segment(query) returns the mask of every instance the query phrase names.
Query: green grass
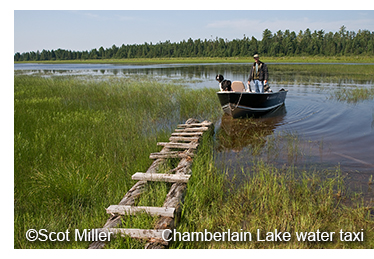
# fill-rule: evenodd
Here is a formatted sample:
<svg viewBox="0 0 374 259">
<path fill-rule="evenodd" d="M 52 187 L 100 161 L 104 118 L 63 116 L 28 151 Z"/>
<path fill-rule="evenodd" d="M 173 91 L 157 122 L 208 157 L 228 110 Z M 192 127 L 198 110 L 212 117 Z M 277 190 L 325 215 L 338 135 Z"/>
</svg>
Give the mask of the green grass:
<svg viewBox="0 0 374 259">
<path fill-rule="evenodd" d="M 269 64 L 268 67 L 271 72 L 270 76 L 273 81 L 275 77 L 278 84 L 314 84 L 318 83 L 327 85 L 333 83 L 340 85 L 353 82 L 352 80 L 357 83 L 367 84 L 372 81 L 372 76 L 374 72 L 374 65 L 354 65 L 332 64 L 321 64 L 317 65 L 307 64 L 300 64 L 296 65 L 288 64 L 277 65 Z M 281 80 L 277 80 L 277 78 L 281 78 Z"/>
<path fill-rule="evenodd" d="M 101 228 L 108 218 L 104 208 L 118 203 L 135 182 L 130 177 L 136 172 L 143 172 L 152 164 L 148 154 L 161 150 L 155 143 L 167 140 L 177 124 L 182 123 L 190 117 L 216 122 L 222 114 L 214 89 L 191 90 L 182 86 L 163 84 L 151 80 L 110 78 L 105 81 L 91 81 L 71 77 L 57 78 L 45 78 L 29 76 L 14 76 L 14 248 L 87 248 L 90 242 L 28 242 L 24 236 L 28 229 L 45 229 L 58 232 L 67 230 Z M 205 136 L 193 164 L 193 174 L 189 182 L 182 213 L 182 218 L 176 230 L 190 232 L 207 230 L 212 231 L 243 230 L 255 233 L 257 229 L 264 231 L 289 231 L 293 236 L 296 231 L 315 231 L 319 229 L 325 231 L 365 231 L 365 242 L 341 242 L 337 240 L 325 243 L 311 242 L 237 242 L 173 242 L 170 248 L 370 248 L 374 246 L 374 221 L 369 208 L 360 201 L 359 197 L 346 189 L 340 170 L 319 172 L 300 169 L 293 166 L 277 168 L 259 159 L 252 159 L 253 168 L 234 171 L 230 168 L 218 169 L 214 161 L 214 139 Z M 264 147 L 271 157 L 281 149 L 285 150 L 291 162 L 303 156 L 303 149 L 299 144 L 299 137 L 294 134 L 285 135 L 280 143 L 275 137 L 265 145 L 260 131 L 253 141 L 253 157 L 262 153 Z M 170 187 L 170 183 L 147 183 L 145 193 L 136 201 L 136 205 L 161 206 Z M 153 228 L 156 218 L 143 214 L 138 217 L 125 217 L 123 223 L 125 227 L 138 228 Z M 105 248 L 144 248 L 144 242 L 126 238 L 116 238 Z M 254 132 L 263 125 L 252 121 Z M 172 168 L 173 164 L 167 164 L 164 170 Z M 224 134 L 217 137 L 226 139 Z M 235 180 L 241 174 L 240 181 Z"/>
<path fill-rule="evenodd" d="M 331 94 L 329 98 L 350 103 L 357 103 L 361 101 L 373 99 L 374 97 L 374 88 L 364 88 L 359 87 L 355 88 L 339 88 L 335 90 Z"/>
<path fill-rule="evenodd" d="M 191 242 L 176 240 L 171 244 L 171 248 L 205 249 L 210 248 L 302 248 L 370 248 L 374 246 L 374 220 L 369 208 L 364 205 L 355 193 L 350 193 L 344 184 L 344 178 L 339 168 L 334 171 L 321 172 L 299 170 L 292 166 L 280 169 L 260 161 L 255 162 L 250 172 L 242 171 L 247 176 L 240 181 L 240 185 L 234 185 L 226 173 L 232 169 L 228 168 L 222 172 L 215 168 L 211 143 L 206 143 L 199 152 L 192 169 L 193 175 L 189 183 L 183 209 L 182 218 L 176 230 L 180 233 L 204 232 L 206 230 L 211 233 L 220 232 L 248 232 L 252 234 L 252 241 L 242 242 L 212 242 Z M 336 232 L 332 242 L 305 241 L 301 242 L 297 241 L 296 232 Z M 287 242 L 268 242 L 258 241 L 256 235 L 258 229 L 262 234 L 261 238 L 265 239 L 265 233 L 274 231 L 289 232 L 292 238 Z M 346 232 L 359 232 L 364 229 L 364 242 L 341 242 L 338 234 L 341 229 Z M 346 205 L 353 201 L 354 207 Z"/>
<path fill-rule="evenodd" d="M 50 231 L 64 231 L 68 229 L 80 229 L 101 227 L 108 217 L 104 208 L 118 203 L 135 182 L 130 179 L 132 174 L 146 170 L 152 162 L 149 158 L 149 154 L 161 150 L 155 143 L 167 140 L 178 123 L 182 123 L 190 117 L 216 119 L 221 113 L 218 100 L 209 96 L 215 95 L 215 91 L 206 89 L 193 91 L 181 86 L 159 84 L 155 81 L 113 79 L 103 82 L 97 82 L 72 78 L 44 78 L 28 76 L 16 76 L 14 86 L 14 124 L 15 128 L 14 137 L 15 174 L 14 179 L 14 221 L 15 233 L 14 240 L 15 248 L 85 248 L 89 244 L 77 243 L 28 242 L 25 238 L 26 231 L 31 228 L 38 229 L 44 228 Z"/>
</svg>

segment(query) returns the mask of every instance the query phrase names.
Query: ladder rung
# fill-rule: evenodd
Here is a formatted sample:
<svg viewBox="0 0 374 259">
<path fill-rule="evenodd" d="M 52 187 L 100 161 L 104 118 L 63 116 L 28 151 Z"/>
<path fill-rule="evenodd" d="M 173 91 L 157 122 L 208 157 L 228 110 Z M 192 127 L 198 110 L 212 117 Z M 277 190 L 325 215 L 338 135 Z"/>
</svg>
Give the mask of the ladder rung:
<svg viewBox="0 0 374 259">
<path fill-rule="evenodd" d="M 199 141 L 199 138 L 197 137 L 184 137 L 180 136 L 182 137 L 171 137 L 170 136 L 169 141 L 187 141 L 185 142 Z"/>
<path fill-rule="evenodd" d="M 203 132 L 175 132 L 170 135 L 174 136 L 202 136 L 203 134 Z"/>
<path fill-rule="evenodd" d="M 133 175 L 132 174 L 132 179 L 135 180 L 155 181 L 172 182 L 180 182 L 187 183 L 190 177 L 190 175 L 178 174 L 168 174 L 150 173 L 146 173 L 138 172 Z"/>
<path fill-rule="evenodd" d="M 178 124 L 177 127 L 181 127 L 185 128 L 192 127 L 197 127 L 208 126 L 212 125 L 212 122 L 203 122 L 201 123 L 182 124 Z"/>
<path fill-rule="evenodd" d="M 172 158 L 185 158 L 192 157 L 195 155 L 192 153 L 184 153 L 180 151 L 181 152 L 175 151 L 170 151 L 172 152 L 167 152 L 151 153 L 149 158 L 152 159 Z"/>
<path fill-rule="evenodd" d="M 164 229 L 139 229 L 119 228 L 100 228 L 102 229 L 97 229 L 98 233 L 103 232 L 108 233 L 110 232 L 116 235 L 120 234 L 122 237 L 129 236 L 132 238 L 145 239 L 154 239 L 163 240 L 163 241 L 167 239 L 171 232 L 171 230 L 164 231 L 166 230 Z M 164 238 L 163 236 L 164 233 Z"/>
<path fill-rule="evenodd" d="M 189 128 L 179 129 L 175 129 L 175 132 L 200 132 L 209 130 L 209 128 L 207 127 L 199 127 L 197 128 Z"/>
<path fill-rule="evenodd" d="M 158 142 L 157 145 L 162 146 L 169 148 L 173 148 L 190 149 L 188 148 L 196 149 L 199 144 L 197 143 L 180 143 L 164 142 Z"/>
<path fill-rule="evenodd" d="M 108 214 L 130 215 L 133 215 L 137 213 L 147 213 L 153 216 L 157 216 L 174 217 L 174 214 L 175 208 L 159 207 L 155 207 L 137 206 L 117 205 L 110 205 L 106 210 Z"/>
</svg>

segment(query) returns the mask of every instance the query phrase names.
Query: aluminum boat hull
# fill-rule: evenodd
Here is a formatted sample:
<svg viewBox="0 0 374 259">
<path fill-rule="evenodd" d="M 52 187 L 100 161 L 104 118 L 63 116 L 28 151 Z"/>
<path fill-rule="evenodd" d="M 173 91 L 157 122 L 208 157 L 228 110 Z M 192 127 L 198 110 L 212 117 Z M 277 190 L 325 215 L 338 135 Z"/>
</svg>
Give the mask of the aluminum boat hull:
<svg viewBox="0 0 374 259">
<path fill-rule="evenodd" d="M 223 111 L 234 118 L 251 117 L 260 117 L 268 113 L 277 109 L 283 105 L 287 94 L 287 90 L 282 90 L 278 92 L 266 93 L 235 92 L 217 92 L 217 95 L 221 104 Z"/>
</svg>

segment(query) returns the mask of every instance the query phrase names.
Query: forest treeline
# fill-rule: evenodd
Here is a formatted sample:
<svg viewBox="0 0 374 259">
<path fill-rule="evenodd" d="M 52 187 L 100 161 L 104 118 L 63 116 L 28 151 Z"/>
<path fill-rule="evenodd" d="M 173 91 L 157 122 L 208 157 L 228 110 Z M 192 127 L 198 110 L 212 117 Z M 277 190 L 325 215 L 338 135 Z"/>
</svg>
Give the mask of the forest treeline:
<svg viewBox="0 0 374 259">
<path fill-rule="evenodd" d="M 353 31 L 347 31 L 345 26 L 342 26 L 338 32 L 326 32 L 322 30 L 312 32 L 309 28 L 304 31 L 300 30 L 299 33 L 291 32 L 289 30 L 272 33 L 269 29 L 265 29 L 262 34 L 262 40 L 258 40 L 253 36 L 250 38 L 245 36 L 241 39 L 235 39 L 230 41 L 219 38 L 202 40 L 198 39 L 194 40 L 190 38 L 173 44 L 169 41 L 161 42 L 155 44 L 149 43 L 117 46 L 113 45 L 110 49 L 101 47 L 97 50 L 96 48 L 89 51 L 75 51 L 59 49 L 55 50 L 47 50 L 27 52 L 22 54 L 18 52 L 14 54 L 14 61 L 68 60 L 107 59 L 143 58 L 196 57 L 246 57 L 251 56 L 255 53 L 259 53 L 263 56 L 271 56 L 275 57 L 286 56 L 308 56 L 321 55 L 325 56 L 356 55 L 374 55 L 374 33 L 367 30 L 359 30 L 357 33 Z"/>
</svg>

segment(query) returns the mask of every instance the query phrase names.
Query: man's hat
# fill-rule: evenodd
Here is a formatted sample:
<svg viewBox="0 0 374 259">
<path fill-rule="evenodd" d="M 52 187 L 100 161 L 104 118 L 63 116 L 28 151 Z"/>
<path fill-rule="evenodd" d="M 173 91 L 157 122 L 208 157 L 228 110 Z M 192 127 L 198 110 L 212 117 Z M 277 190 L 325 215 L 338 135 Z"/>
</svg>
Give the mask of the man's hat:
<svg viewBox="0 0 374 259">
<path fill-rule="evenodd" d="M 255 53 L 254 58 L 259 58 L 259 56 L 260 55 L 256 54 Z"/>
</svg>

